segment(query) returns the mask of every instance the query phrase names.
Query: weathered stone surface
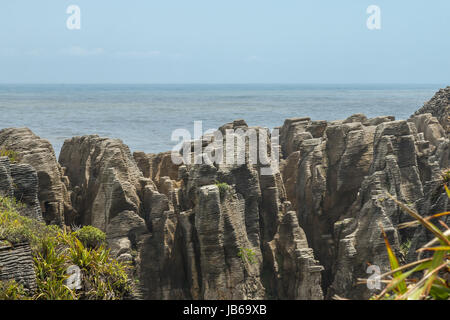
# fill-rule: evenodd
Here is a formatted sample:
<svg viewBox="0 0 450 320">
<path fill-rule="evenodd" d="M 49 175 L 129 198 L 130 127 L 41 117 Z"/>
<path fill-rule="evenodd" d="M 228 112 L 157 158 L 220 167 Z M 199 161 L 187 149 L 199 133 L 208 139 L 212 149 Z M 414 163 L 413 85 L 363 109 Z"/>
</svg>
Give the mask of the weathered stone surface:
<svg viewBox="0 0 450 320">
<path fill-rule="evenodd" d="M 146 182 L 136 165 L 127 146 L 117 139 L 101 138 L 93 134 L 92 136 L 76 137 L 65 141 L 60 154 L 59 160 L 62 166 L 66 167 L 66 173 L 70 180 L 73 206 L 80 215 L 73 221 L 78 225 L 91 225 L 105 231 L 110 220 L 123 211 L 139 212 L 141 208 L 141 201 L 139 194 Z"/>
<path fill-rule="evenodd" d="M 273 295 L 278 299 L 320 300 L 324 298 L 321 287 L 321 272 L 323 268 L 314 258 L 313 250 L 308 247 L 306 236 L 298 224 L 296 213 L 295 211 L 290 211 L 283 215 L 274 239 L 266 244 L 266 253 L 269 267 L 266 271 L 270 276 L 270 292 L 269 296 Z"/>
<path fill-rule="evenodd" d="M 439 122 L 448 135 L 450 132 L 450 86 L 445 88 L 438 91 L 431 100 L 425 103 L 423 107 L 416 111 L 414 115 L 424 114 L 426 113 L 430 113 L 437 118 Z"/>
<path fill-rule="evenodd" d="M 25 205 L 25 207 L 20 207 L 20 213 L 25 216 L 41 221 L 43 220 L 40 206 L 38 198 L 38 179 L 37 174 L 33 167 L 27 164 L 22 164 L 10 163 L 9 158 L 5 157 L 0 157 L 0 195 L 8 197 L 13 197 Z"/>
<path fill-rule="evenodd" d="M 0 246 L 0 281 L 5 281 L 14 280 L 18 283 L 22 284 L 25 288 L 33 293 L 36 289 L 36 278 L 33 259 L 30 245 L 26 243 L 13 245 L 4 246 Z"/>
<path fill-rule="evenodd" d="M 68 182 L 64 175 L 64 171 L 58 163 L 52 145 L 46 140 L 40 138 L 34 134 L 28 128 L 8 128 L 0 130 L 0 149 L 12 150 L 19 153 L 20 163 L 31 165 L 37 172 L 39 184 L 39 191 L 38 196 L 40 203 L 43 217 L 46 223 L 56 224 L 62 226 L 65 222 L 65 216 L 69 221 L 72 214 L 72 209 L 68 192 L 67 191 Z"/>
<path fill-rule="evenodd" d="M 172 288 L 172 277 L 176 277 L 179 270 L 177 265 L 172 264 L 171 255 L 177 221 L 174 212 L 170 210 L 173 206 L 169 201 L 166 195 L 159 193 L 151 179 L 144 177 L 135 162 L 127 146 L 117 139 L 102 138 L 95 135 L 80 137 L 75 137 L 65 141 L 60 156 L 60 163 L 67 168 L 67 174 L 71 182 L 72 202 L 79 215 L 75 220 L 75 225 L 92 225 L 106 232 L 108 243 L 110 247 L 119 260 L 132 262 L 135 267 L 134 277 L 140 281 L 136 291 L 136 298 L 159 299 L 182 298 L 176 291 L 175 284 Z"/>
<path fill-rule="evenodd" d="M 373 141 L 375 126 L 365 126 L 358 122 L 348 122 L 329 123 L 323 137 L 306 140 L 300 145 L 300 159 L 298 163 L 297 175 L 296 194 L 297 209 L 300 225 L 305 231 L 310 245 L 325 268 L 323 283 L 324 287 L 328 286 L 331 281 L 331 272 L 334 252 L 333 225 L 342 214 L 346 213 L 355 199 L 359 188 L 364 177 L 368 173 L 372 156 Z M 365 121 L 366 117 L 355 117 L 351 120 L 360 119 Z"/>
<path fill-rule="evenodd" d="M 404 202 L 412 205 L 425 216 L 431 207 L 436 211 L 445 210 L 448 202 L 441 190 L 436 194 L 442 169 L 448 167 L 449 153 L 448 139 L 439 122 L 431 114 L 418 114 L 405 121 L 395 121 L 394 117 L 380 117 L 369 119 L 360 113 L 343 120 L 329 122 L 322 126 L 325 130 L 314 136 L 308 132 L 310 118 L 287 119 L 281 129 L 280 141 L 285 159 L 280 166 L 288 198 L 296 209 L 300 225 L 304 230 L 316 257 L 324 267 L 322 286 L 329 299 L 335 294 L 357 299 L 368 298 L 372 293 L 364 286 L 356 286 L 356 278 L 367 278 L 366 269 L 368 263 L 379 265 L 383 272 L 389 269 L 385 246 L 381 236 L 380 224 L 387 232 L 394 248 L 398 251 L 401 243 L 413 239 L 413 247 L 418 248 L 419 243 L 424 244 L 427 239 L 424 229 L 398 231 L 395 226 L 411 219 L 390 200 L 382 201 L 387 192 Z M 434 191 L 435 200 L 427 200 Z"/>
<path fill-rule="evenodd" d="M 297 151 L 302 142 L 302 141 L 313 138 L 318 138 L 322 136 L 327 126 L 327 121 L 313 121 L 309 118 L 305 117 L 306 118 L 296 118 L 286 119 L 283 125 L 280 129 L 280 140 L 281 150 L 284 158 L 287 158 L 292 152 Z"/>
<path fill-rule="evenodd" d="M 243 164 L 210 164 L 192 165 L 180 168 L 183 179 L 180 200 L 182 214 L 181 225 L 184 233 L 189 239 L 184 250 L 189 258 L 188 270 L 195 270 L 201 274 L 187 275 L 188 281 L 193 285 L 190 289 L 191 297 L 207 299 L 260 299 L 267 298 L 294 299 L 323 298 L 320 286 L 320 272 L 322 267 L 316 262 L 296 219 L 284 218 L 291 206 L 286 200 L 286 193 L 280 172 L 275 172 L 270 175 L 261 175 L 261 166 L 247 162 Z M 248 130 L 245 124 L 236 121 L 220 128 Z M 254 255 L 254 262 L 238 256 L 245 249 L 250 250 Z M 216 180 L 229 186 L 222 194 L 215 184 Z M 281 230 L 291 230 L 288 239 L 280 234 Z M 286 270 L 277 263 L 284 258 Z M 276 274 L 264 270 L 279 270 Z M 198 254 L 196 259 L 192 253 Z M 290 271 L 296 275 L 291 277 Z M 205 149 L 209 146 L 203 145 Z"/>
<path fill-rule="evenodd" d="M 180 187 L 180 180 L 178 176 L 179 164 L 175 164 L 172 159 L 172 152 L 166 152 L 155 154 L 146 154 L 143 152 L 134 152 L 133 157 L 140 170 L 146 178 L 150 178 L 155 184 L 159 192 L 164 194 L 169 197 L 171 197 L 171 192 Z"/>
<path fill-rule="evenodd" d="M 435 146 L 439 145 L 443 138 L 445 138 L 446 134 L 444 130 L 438 120 L 429 113 L 421 114 L 412 117 L 407 121 L 413 122 L 419 132 L 423 133 L 424 139 L 428 141 Z"/>
</svg>

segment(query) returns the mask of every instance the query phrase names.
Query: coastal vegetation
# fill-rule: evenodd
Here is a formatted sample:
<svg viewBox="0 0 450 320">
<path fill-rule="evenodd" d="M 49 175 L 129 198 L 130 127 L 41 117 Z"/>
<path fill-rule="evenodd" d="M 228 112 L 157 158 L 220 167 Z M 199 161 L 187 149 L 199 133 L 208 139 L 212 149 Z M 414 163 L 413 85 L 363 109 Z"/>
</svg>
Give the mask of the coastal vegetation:
<svg viewBox="0 0 450 320">
<path fill-rule="evenodd" d="M 19 162 L 19 157 L 18 153 L 12 150 L 2 149 L 0 149 L 0 157 L 5 157 L 5 156 L 9 158 L 10 162 L 13 163 Z"/>
<path fill-rule="evenodd" d="M 218 188 L 220 193 L 220 198 L 223 200 L 227 192 L 230 188 L 230 187 L 226 182 L 222 182 L 216 181 L 215 184 Z"/>
<path fill-rule="evenodd" d="M 13 280 L 0 282 L 0 299 L 60 300 L 71 300 L 86 299 L 90 300 L 105 299 L 125 299 L 131 292 L 131 284 L 127 274 L 128 265 L 117 261 L 111 257 L 110 252 L 105 245 L 105 236 L 103 232 L 91 226 L 82 228 L 74 232 L 65 231 L 56 226 L 48 226 L 35 220 L 20 215 L 18 211 L 22 205 L 12 198 L 0 197 L 0 238 L 3 246 L 12 246 L 26 242 L 30 242 L 36 276 L 37 291 L 31 292 L 24 288 L 23 285 Z M 74 267 L 79 273 L 75 276 L 79 277 L 81 283 L 78 289 L 68 285 L 68 279 L 72 276 L 67 272 L 70 267 Z"/>
</svg>

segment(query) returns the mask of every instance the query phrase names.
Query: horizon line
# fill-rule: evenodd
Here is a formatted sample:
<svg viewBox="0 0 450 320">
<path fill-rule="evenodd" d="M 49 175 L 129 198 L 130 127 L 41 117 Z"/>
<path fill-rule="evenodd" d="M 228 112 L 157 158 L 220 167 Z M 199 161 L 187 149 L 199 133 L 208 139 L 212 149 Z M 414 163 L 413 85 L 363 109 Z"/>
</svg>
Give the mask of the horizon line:
<svg viewBox="0 0 450 320">
<path fill-rule="evenodd" d="M 433 83 L 427 82 L 422 83 L 420 82 L 341 82 L 343 83 L 337 82 L 0 82 L 0 85 L 424 85 L 429 86 L 444 85 L 440 82 Z M 450 83 L 446 86 L 450 85 Z"/>
</svg>

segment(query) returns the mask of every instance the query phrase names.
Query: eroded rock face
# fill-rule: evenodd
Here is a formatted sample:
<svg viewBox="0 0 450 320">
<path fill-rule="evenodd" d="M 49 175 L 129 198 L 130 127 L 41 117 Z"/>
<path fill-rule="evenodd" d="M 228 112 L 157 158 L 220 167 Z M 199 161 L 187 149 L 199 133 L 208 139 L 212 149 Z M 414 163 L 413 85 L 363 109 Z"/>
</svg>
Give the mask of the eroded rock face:
<svg viewBox="0 0 450 320">
<path fill-rule="evenodd" d="M 379 266 L 382 273 L 389 270 L 389 263 L 384 242 L 380 234 L 380 225 L 389 236 L 391 244 L 399 255 L 400 243 L 405 240 L 396 228 L 399 223 L 409 221 L 409 216 L 401 210 L 387 195 L 388 193 L 405 203 L 413 204 L 423 197 L 423 190 L 416 157 L 415 146 L 415 128 L 412 124 L 405 121 L 392 121 L 383 123 L 377 126 L 374 137 L 374 146 L 372 163 L 366 178 L 362 182 L 356 200 L 346 214 L 339 221 L 334 224 L 334 238 L 336 242 L 336 255 L 334 269 L 334 279 L 328 293 L 330 297 L 333 294 L 344 295 L 351 298 L 368 299 L 373 293 L 364 285 L 356 285 L 357 279 L 369 277 L 366 271 L 369 264 Z"/>
<path fill-rule="evenodd" d="M 141 208 L 141 201 L 139 194 L 146 182 L 136 165 L 127 146 L 117 139 L 102 138 L 94 136 L 75 137 L 64 142 L 59 158 L 61 165 L 67 168 L 66 173 L 70 181 L 72 194 L 71 194 L 73 206 L 80 215 L 75 220 L 75 224 L 82 225 L 91 225 L 105 231 L 110 220 L 123 211 L 139 212 Z"/>
<path fill-rule="evenodd" d="M 262 175 L 261 166 L 247 162 L 240 164 L 197 164 L 180 167 L 180 175 L 183 179 L 183 185 L 180 191 L 181 225 L 186 238 L 185 247 L 183 251 L 187 253 L 189 264 L 187 277 L 190 285 L 191 298 L 212 299 L 259 299 L 268 298 L 291 299 L 323 299 L 320 283 L 322 267 L 316 261 L 294 214 L 289 210 L 291 206 L 286 199 L 286 193 L 280 173 L 276 171 L 269 175 Z M 220 127 L 221 132 L 239 129 L 245 131 L 249 129 L 243 121 L 237 121 Z M 208 150 L 208 143 L 202 143 L 204 150 Z M 247 257 L 246 252 L 251 254 L 251 258 Z"/>
<path fill-rule="evenodd" d="M 447 134 L 450 133 L 450 86 L 445 88 L 438 91 L 430 101 L 426 102 L 422 108 L 415 112 L 415 116 L 422 114 L 429 113 L 433 116 L 437 118 L 439 122 Z"/>
<path fill-rule="evenodd" d="M 304 140 L 299 146 L 299 160 L 297 164 L 295 193 L 299 222 L 308 237 L 308 242 L 314 250 L 315 254 L 324 266 L 326 270 L 324 274 L 323 284 L 326 288 L 331 282 L 332 276 L 329 271 L 332 269 L 335 246 L 333 239 L 333 225 L 342 215 L 346 213 L 355 200 L 362 181 L 369 170 L 373 152 L 373 140 L 376 126 L 367 126 L 360 122 L 353 122 L 358 120 L 367 122 L 367 118 L 360 115 L 350 117 L 345 121 L 329 123 L 321 137 Z"/>
<path fill-rule="evenodd" d="M 18 153 L 21 164 L 27 164 L 33 167 L 37 173 L 39 185 L 38 197 L 42 211 L 42 215 L 46 223 L 51 224 L 64 225 L 66 216 L 69 221 L 73 213 L 68 192 L 67 191 L 68 182 L 63 169 L 57 162 L 53 148 L 47 140 L 40 138 L 26 128 L 8 128 L 0 130 L 0 149 L 12 150 Z"/>
<path fill-rule="evenodd" d="M 287 158 L 282 168 L 284 180 L 295 182 L 295 193 L 289 186 L 288 198 L 296 197 L 296 206 L 300 225 L 305 231 L 309 245 L 314 249 L 314 254 L 325 268 L 322 285 L 328 299 L 336 295 L 356 299 L 367 299 L 375 292 L 362 285 L 357 285 L 357 278 L 368 278 L 367 269 L 369 264 L 378 266 L 382 273 L 390 269 L 380 226 L 386 231 L 393 247 L 402 258 L 413 259 L 413 252 L 431 238 L 423 228 L 398 230 L 396 225 L 412 219 L 387 197 L 387 192 L 424 215 L 447 210 L 448 200 L 442 189 L 441 170 L 448 167 L 449 155 L 449 141 L 439 122 L 430 114 L 422 114 L 411 117 L 408 121 L 396 121 L 391 117 L 381 117 L 369 119 L 362 115 L 354 115 L 343 121 L 328 122 L 322 137 L 302 139 L 295 148 L 285 150 L 283 156 Z M 400 250 L 401 244 L 413 240 L 408 258 Z M 306 124 L 303 119 L 298 126 L 301 135 Z M 291 177 L 296 170 L 296 179 Z M 281 142 L 286 146 L 290 144 Z"/>
<path fill-rule="evenodd" d="M 12 197 L 26 206 L 20 208 L 20 213 L 25 216 L 41 221 L 43 220 L 40 206 L 38 198 L 38 177 L 34 168 L 27 164 L 22 164 L 10 163 L 9 157 L 0 157 L 0 195 L 7 197 Z"/>
<path fill-rule="evenodd" d="M 30 245 L 26 243 L 10 245 L 4 246 L 0 244 L 0 281 L 7 281 L 14 280 L 18 283 L 23 285 L 24 288 L 32 293 L 36 290 L 36 277 L 32 253 Z"/>
<path fill-rule="evenodd" d="M 60 154 L 59 161 L 67 169 L 66 173 L 70 180 L 71 198 L 74 207 L 78 213 L 74 220 L 74 225 L 91 225 L 104 231 L 107 235 L 107 240 L 113 254 L 120 260 L 134 262 L 136 269 L 140 267 L 139 255 L 142 248 L 140 244 L 146 236 L 151 235 L 148 229 L 150 208 L 146 208 L 146 196 L 150 191 L 156 189 L 150 179 L 144 178 L 134 161 L 127 146 L 117 139 L 102 138 L 95 135 L 76 137 L 65 141 Z M 138 296 L 142 293 L 138 291 Z"/>
<path fill-rule="evenodd" d="M 166 152 L 155 154 L 146 154 L 143 152 L 134 152 L 133 157 L 140 170 L 146 178 L 150 178 L 155 184 L 159 192 L 163 193 L 170 198 L 172 197 L 172 193 L 175 189 L 180 187 L 178 174 L 179 164 L 175 164 L 172 158 L 172 152 Z"/>
<path fill-rule="evenodd" d="M 289 203 L 280 173 L 276 172 L 270 175 L 262 175 L 258 165 L 246 162 L 239 164 L 206 164 L 172 165 L 170 153 L 154 155 L 135 153 L 133 159 L 128 148 L 120 140 L 101 138 L 97 136 L 74 137 L 65 142 L 60 155 L 60 162 L 65 168 L 71 184 L 72 202 L 79 215 L 75 220 L 79 225 L 90 224 L 105 231 L 112 251 L 120 260 L 131 261 L 135 266 L 135 277 L 139 279 L 138 297 L 149 299 L 263 299 L 269 297 L 287 299 L 323 299 L 320 285 L 320 272 L 322 268 L 316 261 Z M 248 130 L 245 122 L 236 121 L 220 128 Z M 204 152 L 211 151 L 210 141 L 202 144 Z M 277 270 L 270 274 L 264 274 L 264 270 Z"/>
</svg>

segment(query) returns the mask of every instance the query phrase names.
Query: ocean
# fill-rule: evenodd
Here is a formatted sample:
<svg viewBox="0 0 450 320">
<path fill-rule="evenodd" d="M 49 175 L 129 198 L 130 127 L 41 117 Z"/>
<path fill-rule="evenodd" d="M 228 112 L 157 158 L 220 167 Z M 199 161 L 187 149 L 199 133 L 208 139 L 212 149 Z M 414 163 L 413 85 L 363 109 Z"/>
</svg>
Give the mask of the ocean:
<svg viewBox="0 0 450 320">
<path fill-rule="evenodd" d="M 204 85 L 199 84 L 137 85 L 99 85 L 11 85 L 0 85 L 0 128 L 13 127 L 28 127 L 36 134 L 51 141 L 58 156 L 64 140 L 73 136 L 92 134 L 114 138 L 119 138 L 130 147 L 131 151 L 143 151 L 149 153 L 168 151 L 178 143 L 171 140 L 172 131 L 179 128 L 188 129 L 193 135 L 194 121 L 203 121 L 203 130 L 213 129 L 236 119 L 245 119 L 250 126 L 264 126 L 270 128 L 281 126 L 286 118 L 307 116 L 314 120 L 332 120 L 343 119 L 355 113 L 363 113 L 370 117 L 385 115 L 392 115 L 399 119 L 406 119 L 433 96 L 435 92 L 446 85 L 299 85 L 266 84 Z"/>
</svg>

